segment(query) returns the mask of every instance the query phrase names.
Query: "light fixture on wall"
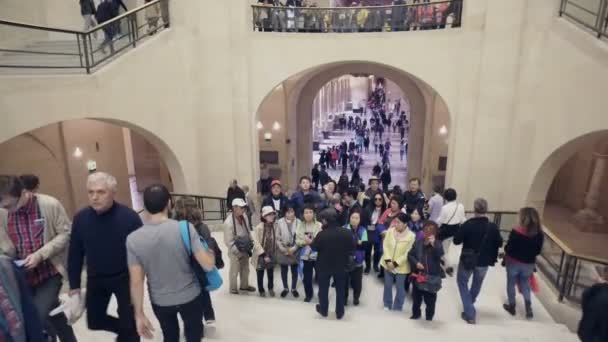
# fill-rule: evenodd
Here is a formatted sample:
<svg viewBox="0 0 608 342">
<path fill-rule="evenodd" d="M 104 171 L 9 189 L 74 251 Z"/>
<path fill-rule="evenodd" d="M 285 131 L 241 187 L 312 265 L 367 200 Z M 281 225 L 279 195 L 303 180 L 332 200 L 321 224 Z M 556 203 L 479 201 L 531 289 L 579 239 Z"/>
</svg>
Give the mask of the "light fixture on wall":
<svg viewBox="0 0 608 342">
<path fill-rule="evenodd" d="M 270 142 L 272 139 L 272 133 L 268 132 L 264 133 L 264 139 L 266 142 Z"/>
<path fill-rule="evenodd" d="M 446 136 L 448 134 L 448 130 L 446 126 L 444 125 L 442 125 L 439 130 L 439 135 L 444 136 Z"/>
<path fill-rule="evenodd" d="M 259 130 L 263 129 L 264 126 L 263 125 L 261 121 L 258 121 L 256 125 L 257 129 Z"/>
<path fill-rule="evenodd" d="M 81 158 L 83 154 L 82 150 L 78 147 L 76 147 L 73 153 L 73 155 L 74 157 L 79 159 L 80 158 Z"/>
<path fill-rule="evenodd" d="M 275 121 L 273 124 L 273 130 L 277 131 L 280 130 L 281 126 L 279 123 L 280 122 Z"/>
</svg>

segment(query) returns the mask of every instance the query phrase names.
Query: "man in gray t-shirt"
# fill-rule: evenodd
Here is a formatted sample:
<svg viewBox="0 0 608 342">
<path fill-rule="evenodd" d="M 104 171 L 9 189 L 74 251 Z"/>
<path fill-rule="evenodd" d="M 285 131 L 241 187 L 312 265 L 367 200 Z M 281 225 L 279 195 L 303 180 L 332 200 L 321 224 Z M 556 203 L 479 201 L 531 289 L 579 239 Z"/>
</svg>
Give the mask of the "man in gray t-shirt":
<svg viewBox="0 0 608 342">
<path fill-rule="evenodd" d="M 146 276 L 153 310 L 160 323 L 165 341 L 179 341 L 179 328 L 176 315 L 180 315 L 184 324 L 184 331 L 187 342 L 199 342 L 203 333 L 202 321 L 205 304 L 201 294 L 202 290 L 191 268 L 191 259 L 186 250 L 177 221 L 168 218 L 170 203 L 170 193 L 163 185 L 153 185 L 144 190 L 144 203 L 148 216 L 147 223 L 142 227 L 128 236 L 126 244 L 132 294 L 138 334 L 146 338 L 152 338 L 152 326 L 143 311 L 143 283 Z M 210 270 L 215 266 L 214 254 L 203 248 L 199 236 L 193 226 L 189 224 L 192 254 L 200 265 L 206 270 Z"/>
</svg>

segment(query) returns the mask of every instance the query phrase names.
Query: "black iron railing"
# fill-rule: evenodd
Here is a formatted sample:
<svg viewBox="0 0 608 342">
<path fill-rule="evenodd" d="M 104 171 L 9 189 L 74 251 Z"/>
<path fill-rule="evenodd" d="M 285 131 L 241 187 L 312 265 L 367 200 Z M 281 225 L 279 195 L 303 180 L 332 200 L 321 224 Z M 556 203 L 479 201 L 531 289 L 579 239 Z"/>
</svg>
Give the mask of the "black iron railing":
<svg viewBox="0 0 608 342">
<path fill-rule="evenodd" d="M 568 243 L 563 241 L 552 232 L 549 227 L 545 227 L 543 231 L 545 236 L 545 241 L 541 254 L 537 260 L 537 268 L 548 279 L 551 286 L 556 290 L 560 302 L 566 299 L 580 303 L 584 290 L 591 286 L 601 279 L 599 278 L 608 276 L 608 260 L 584 254 L 574 250 L 568 246 Z M 514 226 L 518 225 L 517 221 L 518 217 L 516 212 L 502 211 L 488 212 L 489 219 L 498 225 L 505 241 Z M 467 216 L 472 215 L 472 212 L 467 212 Z"/>
<path fill-rule="evenodd" d="M 559 15 L 564 16 L 591 30 L 596 34 L 598 38 L 604 37 L 608 37 L 608 0 L 561 0 Z"/>
<path fill-rule="evenodd" d="M 182 198 L 191 198 L 196 202 L 197 206 L 201 211 L 203 216 L 203 221 L 225 221 L 228 211 L 227 200 L 226 198 L 209 196 L 203 196 L 187 194 L 172 194 L 172 199 L 174 203 L 178 200 Z"/>
<path fill-rule="evenodd" d="M 273 32 L 293 32 L 326 33 L 339 32 L 343 33 L 352 32 L 379 32 L 421 30 L 427 30 L 460 27 L 461 21 L 463 4 L 463 0 L 451 0 L 449 1 L 423 1 L 419 3 L 404 5 L 380 6 L 361 6 L 328 8 L 322 7 L 297 7 L 285 6 L 278 4 L 273 6 L 274 1 L 269 1 L 264 5 L 252 5 L 252 22 L 254 31 Z"/>
<path fill-rule="evenodd" d="M 126 49 L 134 49 L 139 41 L 164 29 L 169 27 L 169 0 L 155 0 L 124 13 L 110 20 L 104 22 L 86 31 L 82 31 L 53 28 L 4 20 L 0 20 L 0 35 L 6 37 L 0 44 L 0 68 L 55 69 L 82 69 L 89 73 L 99 66 Z M 45 56 L 39 59 L 35 56 Z"/>
</svg>

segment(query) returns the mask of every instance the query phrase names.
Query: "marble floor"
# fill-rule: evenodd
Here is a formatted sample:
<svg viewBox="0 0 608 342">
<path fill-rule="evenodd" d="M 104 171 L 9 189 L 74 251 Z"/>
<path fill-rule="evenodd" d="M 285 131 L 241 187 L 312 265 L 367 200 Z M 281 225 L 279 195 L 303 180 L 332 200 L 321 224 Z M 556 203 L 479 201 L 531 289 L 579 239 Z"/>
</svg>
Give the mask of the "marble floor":
<svg viewBox="0 0 608 342">
<path fill-rule="evenodd" d="M 237 342 L 261 342 L 288 341 L 299 342 L 322 341 L 406 341 L 445 342 L 447 337 L 452 342 L 466 341 L 503 342 L 577 342 L 576 336 L 568 331 L 565 326 L 556 324 L 545 309 L 535 300 L 534 305 L 536 317 L 533 321 L 526 321 L 521 312 L 513 319 L 500 308 L 505 298 L 505 270 L 500 266 L 490 270 L 477 305 L 478 323 L 475 327 L 464 323 L 460 318 L 461 308 L 455 278 L 447 278 L 439 295 L 435 322 L 408 320 L 411 313 L 411 300 L 408 296 L 404 312 L 385 312 L 382 307 L 383 286 L 374 275 L 365 276 L 360 307 L 349 305 L 344 320 L 338 321 L 333 313 L 333 293 L 330 298 L 330 317 L 324 320 L 316 314 L 313 304 L 304 303 L 301 298 L 297 300 L 290 296 L 286 299 L 276 298 L 261 298 L 254 294 L 236 296 L 229 294 L 227 284 L 212 294 L 217 320 L 215 326 L 207 327 L 205 340 Z M 85 320 L 81 319 L 74 326 L 80 341 L 91 342 L 113 341 L 114 337 L 108 333 L 87 331 Z M 146 312 L 157 329 L 152 341 L 163 341 L 159 326 L 146 299 Z M 453 261 L 458 259 L 459 249 L 452 247 L 449 258 Z M 279 270 L 275 274 L 275 289 L 282 290 Z M 253 271 L 250 276 L 251 285 L 256 283 Z M 222 269 L 222 275 L 227 282 L 227 269 Z M 115 304 L 111 303 L 109 311 L 115 313 Z M 220 233 L 213 233 L 220 242 L 222 237 Z M 299 291 L 304 293 L 300 282 Z M 523 308 L 521 297 L 519 304 Z"/>
</svg>

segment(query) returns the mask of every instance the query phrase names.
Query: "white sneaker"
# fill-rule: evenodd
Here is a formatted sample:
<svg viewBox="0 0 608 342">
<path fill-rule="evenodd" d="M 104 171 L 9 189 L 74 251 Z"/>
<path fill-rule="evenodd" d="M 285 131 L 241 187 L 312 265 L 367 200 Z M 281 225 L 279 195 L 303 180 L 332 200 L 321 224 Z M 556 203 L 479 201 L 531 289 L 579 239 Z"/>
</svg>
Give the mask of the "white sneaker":
<svg viewBox="0 0 608 342">
<path fill-rule="evenodd" d="M 206 325 L 211 326 L 215 325 L 215 320 L 206 320 L 205 323 Z"/>
<path fill-rule="evenodd" d="M 385 310 L 383 311 L 391 311 L 391 309 L 387 307 L 382 308 Z"/>
</svg>

